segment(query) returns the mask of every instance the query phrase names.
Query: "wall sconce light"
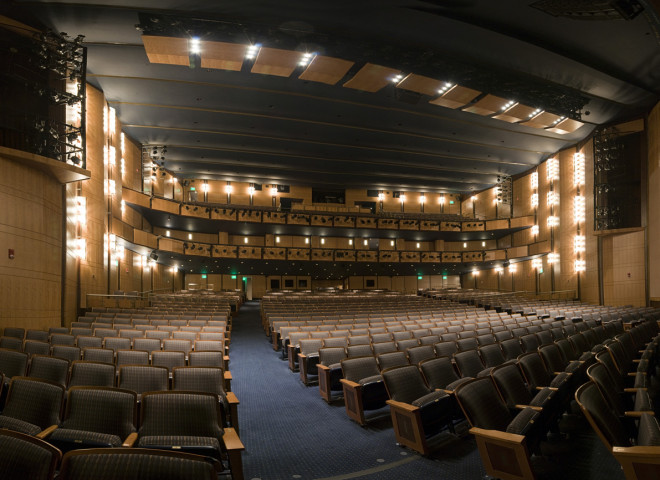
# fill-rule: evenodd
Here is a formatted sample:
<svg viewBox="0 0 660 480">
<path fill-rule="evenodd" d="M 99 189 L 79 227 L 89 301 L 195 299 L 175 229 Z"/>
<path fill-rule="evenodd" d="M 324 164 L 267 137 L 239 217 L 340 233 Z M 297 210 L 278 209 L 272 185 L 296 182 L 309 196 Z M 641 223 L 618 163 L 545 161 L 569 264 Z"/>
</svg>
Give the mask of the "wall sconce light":
<svg viewBox="0 0 660 480">
<path fill-rule="evenodd" d="M 81 259 L 85 259 L 86 257 L 86 239 L 84 238 L 76 238 L 74 241 L 74 256 L 77 258 Z"/>
<path fill-rule="evenodd" d="M 533 193 L 532 195 L 531 193 L 530 201 L 531 207 L 534 208 L 538 207 L 538 195 L 537 193 Z"/>
<path fill-rule="evenodd" d="M 368 239 L 364 239 L 363 244 L 365 246 L 369 245 L 368 244 Z"/>
<path fill-rule="evenodd" d="M 542 259 L 538 258 L 533 258 L 531 264 L 532 268 L 537 270 L 542 269 L 543 265 Z"/>
<path fill-rule="evenodd" d="M 539 233 L 539 226 L 537 225 L 533 225 L 531 228 L 531 234 L 535 236 L 537 236 Z"/>
<path fill-rule="evenodd" d="M 87 208 L 86 197 L 80 196 L 76 196 L 75 199 L 74 216 L 76 223 L 82 226 L 86 225 L 87 215 Z"/>
<path fill-rule="evenodd" d="M 105 195 L 114 196 L 116 193 L 116 185 L 115 180 L 109 179 L 105 181 Z"/>
<path fill-rule="evenodd" d="M 188 235 L 188 240 L 192 240 L 193 239 L 193 235 L 194 234 L 190 233 Z"/>
<path fill-rule="evenodd" d="M 553 191 L 549 191 L 548 193 L 547 191 L 547 205 L 550 206 L 554 206 L 558 204 L 559 202 L 559 193 Z"/>
<path fill-rule="evenodd" d="M 547 177 L 548 182 L 553 182 L 551 181 L 559 180 L 559 160 L 555 158 L 551 158 L 546 161 Z"/>
<path fill-rule="evenodd" d="M 321 238 L 320 241 L 321 244 L 325 244 L 325 238 Z"/>
<path fill-rule="evenodd" d="M 494 267 L 496 268 L 494 269 L 497 274 L 500 275 L 502 274 L 504 270 L 503 267 L 499 266 L 498 267 Z"/>
<path fill-rule="evenodd" d="M 538 172 L 532 172 L 530 176 L 530 185 L 532 189 L 538 189 Z"/>
<path fill-rule="evenodd" d="M 246 245 L 249 241 L 248 237 L 244 237 L 244 242 Z"/>
<path fill-rule="evenodd" d="M 574 179 L 574 186 L 578 187 L 585 184 L 585 157 L 584 153 L 578 152 L 573 155 Z"/>
<path fill-rule="evenodd" d="M 574 238 L 574 252 L 576 253 L 580 253 L 585 251 L 586 249 L 586 239 L 584 235 L 575 235 Z"/>
<path fill-rule="evenodd" d="M 275 242 L 278 243 L 280 243 L 280 237 L 278 236 L 275 237 Z"/>
<path fill-rule="evenodd" d="M 574 223 L 580 223 L 585 221 L 586 209 L 586 204 L 585 197 L 581 195 L 574 196 Z"/>
<path fill-rule="evenodd" d="M 511 262 L 508 268 L 510 274 L 511 273 L 512 274 L 517 272 L 517 265 Z"/>
<path fill-rule="evenodd" d="M 581 272 L 586 271 L 586 261 L 584 260 L 576 259 L 574 263 L 574 266 L 575 272 Z"/>
<path fill-rule="evenodd" d="M 549 216 L 547 219 L 547 226 L 550 227 L 555 227 L 559 226 L 559 217 L 557 216 Z"/>
</svg>

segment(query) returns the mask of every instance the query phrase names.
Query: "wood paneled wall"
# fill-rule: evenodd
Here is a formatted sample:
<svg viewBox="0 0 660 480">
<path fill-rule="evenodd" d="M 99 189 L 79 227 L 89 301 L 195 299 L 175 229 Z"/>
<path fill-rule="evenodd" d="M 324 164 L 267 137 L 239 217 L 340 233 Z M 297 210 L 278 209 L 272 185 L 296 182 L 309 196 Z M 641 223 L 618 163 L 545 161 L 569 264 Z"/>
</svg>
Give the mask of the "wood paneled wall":
<svg viewBox="0 0 660 480">
<path fill-rule="evenodd" d="M 0 201 L 3 206 L 0 216 L 0 242 L 5 248 L 0 258 L 0 327 L 13 326 L 28 328 L 44 328 L 61 325 L 62 249 L 63 187 L 57 180 L 37 170 L 5 158 L 0 157 Z M 8 250 L 13 250 L 14 257 L 10 260 Z"/>
</svg>

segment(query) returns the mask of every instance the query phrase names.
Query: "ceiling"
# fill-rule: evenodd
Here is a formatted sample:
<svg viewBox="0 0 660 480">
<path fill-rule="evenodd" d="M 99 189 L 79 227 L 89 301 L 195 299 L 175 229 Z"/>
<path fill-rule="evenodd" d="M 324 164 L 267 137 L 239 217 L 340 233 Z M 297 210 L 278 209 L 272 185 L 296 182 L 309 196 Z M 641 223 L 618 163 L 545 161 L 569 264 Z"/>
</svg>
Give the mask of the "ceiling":
<svg viewBox="0 0 660 480">
<path fill-rule="evenodd" d="M 586 138 L 597 126 L 643 114 L 660 99 L 660 28 L 658 0 L 509 1 L 465 0 L 425 1 L 399 0 L 314 2 L 290 0 L 194 1 L 161 0 L 145 1 L 86 1 L 68 2 L 3 0 L 0 13 L 37 26 L 42 25 L 71 36 L 84 35 L 88 53 L 87 80 L 104 91 L 129 136 L 146 146 L 167 146 L 163 166 L 179 177 L 285 184 L 304 184 L 326 189 L 355 188 L 456 192 L 478 191 L 493 185 L 499 175 L 517 175 L 559 151 Z M 150 62 L 170 56 L 156 55 L 165 44 L 160 36 L 181 39 L 200 38 L 202 51 L 198 57 L 183 56 L 183 65 Z M 233 47 L 241 54 L 235 71 L 223 69 L 209 60 L 210 50 Z M 307 52 L 312 53 L 311 64 L 287 69 L 281 66 Z M 246 46 L 260 43 L 261 49 L 254 59 L 244 59 Z M 453 93 L 437 93 L 448 82 Z M 516 102 L 504 113 L 500 102 Z"/>
</svg>

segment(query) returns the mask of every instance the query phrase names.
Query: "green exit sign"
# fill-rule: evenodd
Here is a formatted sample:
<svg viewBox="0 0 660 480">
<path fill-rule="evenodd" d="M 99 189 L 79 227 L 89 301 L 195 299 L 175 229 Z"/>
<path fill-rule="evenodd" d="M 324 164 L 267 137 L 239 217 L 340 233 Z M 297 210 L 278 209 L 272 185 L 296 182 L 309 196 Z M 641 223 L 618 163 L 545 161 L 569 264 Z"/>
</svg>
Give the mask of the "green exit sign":
<svg viewBox="0 0 660 480">
<path fill-rule="evenodd" d="M 197 189 L 194 187 L 190 187 L 190 191 L 194 191 Z"/>
<path fill-rule="evenodd" d="M 235 279 L 238 277 L 235 275 L 231 275 L 231 279 Z"/>
<path fill-rule="evenodd" d="M 449 204 L 452 205 L 455 203 L 454 200 L 450 200 Z"/>
<path fill-rule="evenodd" d="M 418 276 L 417 278 L 418 280 L 422 280 L 423 278 L 423 276 Z"/>
<path fill-rule="evenodd" d="M 207 277 L 207 275 L 206 274 L 202 274 L 201 278 L 204 279 L 208 278 Z"/>
<path fill-rule="evenodd" d="M 443 280 L 447 280 L 447 276 L 443 276 L 442 278 Z"/>
</svg>

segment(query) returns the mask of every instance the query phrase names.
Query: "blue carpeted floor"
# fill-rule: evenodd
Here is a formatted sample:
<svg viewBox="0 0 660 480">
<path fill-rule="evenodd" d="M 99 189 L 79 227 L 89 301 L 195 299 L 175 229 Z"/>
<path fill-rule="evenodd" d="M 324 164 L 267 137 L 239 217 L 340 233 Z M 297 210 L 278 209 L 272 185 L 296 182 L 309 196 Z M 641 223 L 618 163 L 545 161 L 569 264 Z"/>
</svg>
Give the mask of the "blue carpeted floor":
<svg viewBox="0 0 660 480">
<path fill-rule="evenodd" d="M 240 436 L 246 447 L 243 458 L 246 479 L 276 480 L 281 479 L 314 479 L 335 480 L 357 478 L 368 480 L 437 479 L 481 479 L 485 473 L 474 441 L 469 434 L 459 437 L 444 433 L 436 438 L 434 452 L 429 459 L 396 445 L 388 410 L 384 411 L 364 429 L 347 418 L 342 400 L 329 405 L 320 398 L 317 385 L 303 386 L 298 374 L 290 371 L 287 364 L 272 347 L 261 326 L 259 301 L 251 301 L 243 305 L 238 316 L 234 318 L 230 351 L 233 390 L 239 398 Z M 586 425 L 582 425 L 570 440 L 554 445 L 552 457 L 534 457 L 534 467 L 539 479 L 586 480 L 595 479 L 624 480 L 619 466 Z"/>
</svg>

